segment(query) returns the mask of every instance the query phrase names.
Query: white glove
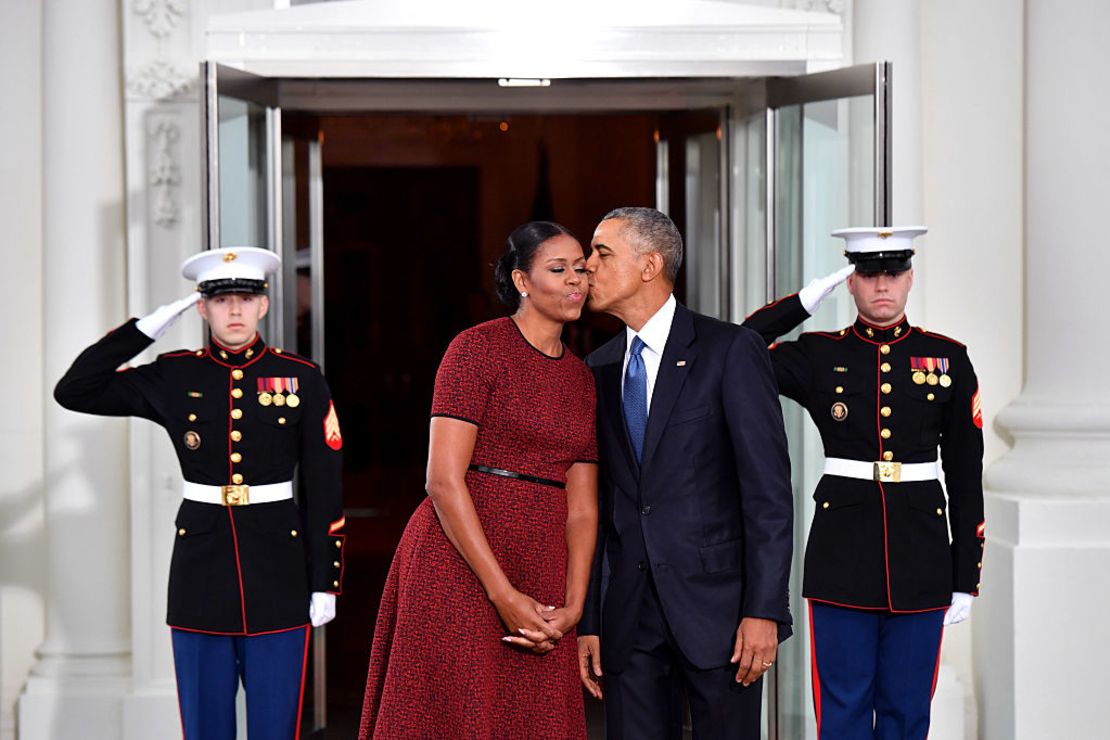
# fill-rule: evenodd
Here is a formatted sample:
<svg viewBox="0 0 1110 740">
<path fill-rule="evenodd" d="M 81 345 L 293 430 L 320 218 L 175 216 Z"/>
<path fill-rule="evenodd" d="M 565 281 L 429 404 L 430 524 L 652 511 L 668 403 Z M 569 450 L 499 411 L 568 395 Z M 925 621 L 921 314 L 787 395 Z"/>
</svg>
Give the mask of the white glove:
<svg viewBox="0 0 1110 740">
<path fill-rule="evenodd" d="M 943 622 L 945 626 L 959 623 L 966 620 L 970 615 L 973 597 L 967 593 L 957 592 L 952 594 L 952 601 L 950 606 L 945 615 Z"/>
<path fill-rule="evenodd" d="M 810 315 L 814 314 L 821 303 L 838 285 L 846 280 L 855 270 L 855 265 L 849 265 L 827 276 L 814 279 L 799 291 L 798 295 L 803 307 Z"/>
<path fill-rule="evenodd" d="M 336 598 L 334 594 L 323 592 L 312 592 L 311 597 L 309 612 L 310 621 L 313 627 L 319 627 L 331 621 L 336 615 Z"/>
<path fill-rule="evenodd" d="M 177 301 L 161 306 L 151 313 L 137 321 L 136 328 L 144 334 L 153 340 L 157 340 L 177 321 L 181 314 L 190 308 L 203 297 L 199 292 L 193 292 L 188 296 Z"/>
</svg>

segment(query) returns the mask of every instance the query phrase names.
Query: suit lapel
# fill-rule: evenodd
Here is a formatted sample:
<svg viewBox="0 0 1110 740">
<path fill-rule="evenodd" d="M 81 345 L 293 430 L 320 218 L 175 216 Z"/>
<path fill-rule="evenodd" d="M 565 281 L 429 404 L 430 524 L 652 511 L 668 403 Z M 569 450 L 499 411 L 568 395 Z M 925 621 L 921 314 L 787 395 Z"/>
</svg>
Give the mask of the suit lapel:
<svg viewBox="0 0 1110 740">
<path fill-rule="evenodd" d="M 645 435 L 643 455 L 644 467 L 650 461 L 692 366 L 696 355 L 696 348 L 692 345 L 695 337 L 692 313 L 680 303 L 676 309 L 654 386 Z"/>
<path fill-rule="evenodd" d="M 624 465 L 631 473 L 634 479 L 639 478 L 639 467 L 636 463 L 624 418 L 622 399 L 622 376 L 625 345 L 625 334 L 623 329 L 619 335 L 598 351 L 599 356 L 595 363 L 598 374 L 599 387 L 598 391 L 601 399 L 602 413 L 601 424 L 608 426 L 608 433 L 615 442 L 615 446 L 620 448 Z"/>
</svg>

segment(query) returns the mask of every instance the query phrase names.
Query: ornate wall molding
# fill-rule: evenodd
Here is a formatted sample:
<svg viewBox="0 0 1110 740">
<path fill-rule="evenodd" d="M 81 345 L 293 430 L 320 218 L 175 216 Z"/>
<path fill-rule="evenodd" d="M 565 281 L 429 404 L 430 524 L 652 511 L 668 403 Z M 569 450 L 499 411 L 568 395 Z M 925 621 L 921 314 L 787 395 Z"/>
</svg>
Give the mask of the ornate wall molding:
<svg viewBox="0 0 1110 740">
<path fill-rule="evenodd" d="M 181 170 L 177 160 L 178 150 L 177 145 L 181 137 L 181 130 L 177 123 L 165 119 L 155 120 L 150 127 L 150 143 L 153 154 L 148 183 L 151 194 L 151 218 L 155 224 L 167 228 L 173 227 L 179 222 L 180 208 L 178 201 L 178 192 L 181 182 Z"/>
<path fill-rule="evenodd" d="M 153 100 L 169 100 L 190 92 L 195 82 L 195 75 L 182 71 L 170 58 L 169 47 L 181 33 L 187 22 L 190 10 L 189 0 L 133 0 L 130 4 L 131 13 L 140 19 L 149 41 L 142 46 L 153 47 L 153 59 L 130 69 L 127 80 L 127 92 L 134 97 Z"/>
<path fill-rule="evenodd" d="M 783 0 L 781 4 L 783 8 L 790 8 L 798 10 L 813 12 L 825 12 L 840 15 L 844 13 L 846 4 L 846 0 Z"/>
</svg>

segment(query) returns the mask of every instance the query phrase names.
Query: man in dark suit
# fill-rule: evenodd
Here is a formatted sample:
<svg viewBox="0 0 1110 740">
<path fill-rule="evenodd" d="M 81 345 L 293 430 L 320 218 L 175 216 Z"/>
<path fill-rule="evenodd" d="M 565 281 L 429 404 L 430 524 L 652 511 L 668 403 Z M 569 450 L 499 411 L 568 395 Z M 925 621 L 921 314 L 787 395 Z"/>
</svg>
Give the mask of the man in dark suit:
<svg viewBox="0 0 1110 740">
<path fill-rule="evenodd" d="M 621 318 L 627 329 L 587 358 L 597 382 L 601 530 L 590 590 L 577 634 L 582 681 L 596 698 L 604 697 L 608 740 L 681 737 L 681 694 L 685 692 L 698 739 L 760 737 L 761 676 L 775 661 L 778 642 L 789 636 L 788 581 L 792 550 L 793 508 L 786 440 L 777 388 L 765 343 L 753 331 L 694 313 L 676 302 L 672 292 L 682 257 L 682 237 L 667 215 L 650 208 L 620 208 L 608 214 L 595 231 L 589 261 L 591 308 Z M 608 580 L 602 593 L 602 563 L 608 563 Z"/>
</svg>

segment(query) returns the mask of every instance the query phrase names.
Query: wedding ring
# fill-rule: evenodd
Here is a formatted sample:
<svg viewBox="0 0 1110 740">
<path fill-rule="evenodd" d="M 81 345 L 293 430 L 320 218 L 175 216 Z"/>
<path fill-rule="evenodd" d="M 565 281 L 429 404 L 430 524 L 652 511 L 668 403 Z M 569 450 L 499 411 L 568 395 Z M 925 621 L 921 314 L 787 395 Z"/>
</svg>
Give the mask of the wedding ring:
<svg viewBox="0 0 1110 740">
<path fill-rule="evenodd" d="M 762 666 L 765 668 L 770 668 L 773 664 L 773 662 L 762 662 Z"/>
</svg>

